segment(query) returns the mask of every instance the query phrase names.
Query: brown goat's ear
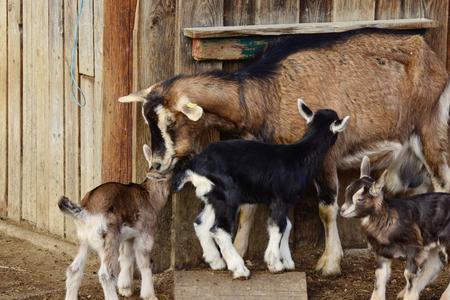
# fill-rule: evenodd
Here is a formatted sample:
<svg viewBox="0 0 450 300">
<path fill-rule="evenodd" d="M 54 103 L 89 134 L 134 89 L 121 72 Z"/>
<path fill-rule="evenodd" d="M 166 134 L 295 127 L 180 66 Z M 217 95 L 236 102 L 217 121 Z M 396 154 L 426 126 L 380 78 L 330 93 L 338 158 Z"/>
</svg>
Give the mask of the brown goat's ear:
<svg viewBox="0 0 450 300">
<path fill-rule="evenodd" d="M 364 156 L 361 163 L 360 174 L 360 178 L 367 176 L 370 177 L 370 161 L 368 156 Z"/>
<path fill-rule="evenodd" d="M 203 108 L 197 104 L 192 102 L 191 102 L 189 98 L 185 96 L 183 96 L 179 101 L 177 106 L 178 110 L 188 117 L 189 119 L 193 121 L 197 121 L 202 117 L 203 113 Z"/>
<path fill-rule="evenodd" d="M 297 99 L 298 110 L 301 116 L 306 120 L 307 124 L 311 123 L 314 117 L 314 114 L 311 109 L 307 106 L 302 98 L 298 98 L 300 99 Z"/>
<path fill-rule="evenodd" d="M 153 87 L 154 86 L 150 86 L 149 88 L 141 90 L 119 98 L 118 101 L 122 103 L 140 102 L 144 102 L 145 101 L 145 97 L 150 93 Z"/>
<path fill-rule="evenodd" d="M 386 169 L 378 179 L 377 181 L 373 183 L 369 191 L 372 196 L 379 196 L 382 192 L 383 189 L 385 185 L 385 180 L 388 172 Z"/>
<path fill-rule="evenodd" d="M 146 159 L 149 165 L 150 167 L 152 163 L 152 152 L 150 146 L 149 146 L 146 144 L 144 144 L 143 147 L 143 152 Z"/>
</svg>

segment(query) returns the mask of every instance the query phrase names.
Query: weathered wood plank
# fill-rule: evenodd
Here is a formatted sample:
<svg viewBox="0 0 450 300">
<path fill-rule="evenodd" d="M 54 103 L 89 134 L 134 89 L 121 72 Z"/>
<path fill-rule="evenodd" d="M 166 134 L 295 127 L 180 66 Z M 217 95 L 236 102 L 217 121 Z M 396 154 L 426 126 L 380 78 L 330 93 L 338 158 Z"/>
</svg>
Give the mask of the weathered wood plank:
<svg viewBox="0 0 450 300">
<path fill-rule="evenodd" d="M 375 19 L 398 19 L 402 18 L 403 14 L 402 5 L 402 0 L 377 0 L 376 2 L 375 15 Z"/>
<path fill-rule="evenodd" d="M 64 30 L 63 26 L 64 22 L 63 0 L 49 0 L 49 43 L 48 47 L 49 73 L 49 106 L 48 110 L 49 134 L 49 140 L 47 157 L 48 171 L 48 223 L 49 231 L 60 236 L 64 236 L 64 216 L 60 211 L 57 205 L 58 198 L 64 194 L 64 60 L 64 38 L 63 34 Z"/>
<path fill-rule="evenodd" d="M 240 36 L 263 35 L 276 35 L 299 34 L 324 33 L 343 32 L 363 28 L 400 29 L 413 29 L 434 28 L 438 24 L 432 20 L 424 18 L 412 19 L 383 20 L 339 21 L 347 16 L 339 16 L 335 9 L 332 16 L 340 18 L 333 22 L 313 23 L 289 24 L 250 25 L 244 26 L 229 26 L 203 27 L 185 28 L 183 32 L 185 36 L 193 38 L 239 37 Z M 349 17 L 355 17 L 354 13 Z"/>
<path fill-rule="evenodd" d="M 244 37 L 224 39 L 192 39 L 192 55 L 194 59 L 198 61 L 207 60 L 244 60 L 252 58 L 263 50 L 274 37 Z"/>
<path fill-rule="evenodd" d="M 22 114 L 22 21 L 21 0 L 9 0 L 8 3 L 8 94 L 8 218 L 13 220 L 19 222 L 21 218 L 22 194 L 22 121 L 23 121 Z"/>
<path fill-rule="evenodd" d="M 127 182 L 131 180 L 132 170 L 132 110 L 130 106 L 117 104 L 118 98 L 129 93 L 131 88 L 131 81 L 130 66 L 132 29 L 129 25 L 132 11 L 135 7 L 131 7 L 130 1 L 120 1 L 104 0 L 103 6 L 104 8 L 103 20 L 104 24 L 103 41 L 103 64 L 102 68 L 103 90 L 102 100 L 103 104 L 103 121 L 102 152 L 102 181 L 112 181 Z"/>
<path fill-rule="evenodd" d="M 190 40 L 182 34 L 184 28 L 190 26 L 219 26 L 223 25 L 223 0 L 199 0 L 189 1 L 177 0 L 176 5 L 175 55 L 174 59 L 175 63 L 175 73 L 193 73 L 204 70 L 221 68 L 221 63 L 217 62 L 212 63 L 196 62 L 192 61 L 192 48 Z M 174 267 L 179 268 L 191 265 L 197 265 L 201 260 L 201 249 L 194 233 L 192 223 L 196 215 L 200 210 L 200 203 L 193 193 L 191 189 L 187 189 L 177 194 L 172 199 L 173 220 L 172 227 L 172 263 Z M 205 138 L 206 143 L 219 137 L 217 133 Z"/>
<path fill-rule="evenodd" d="M 101 117 L 101 110 L 102 106 L 101 101 L 94 99 L 94 90 L 95 83 L 93 78 L 82 75 L 80 79 L 81 87 L 86 97 L 86 106 L 81 110 L 80 119 L 80 166 L 81 172 L 80 176 L 81 190 L 81 196 L 85 196 L 85 193 L 99 185 L 101 182 L 101 164 L 98 163 L 101 161 L 101 154 L 98 150 L 98 147 L 101 147 L 100 141 L 99 130 L 101 128 L 102 124 L 97 121 L 97 116 Z"/>
<path fill-rule="evenodd" d="M 279 24 L 298 23 L 299 19 L 299 0 L 270 1 L 260 0 L 256 0 L 255 15 L 255 24 Z"/>
<path fill-rule="evenodd" d="M 139 1 L 139 9 L 136 13 L 136 18 L 133 49 L 134 54 L 133 61 L 136 66 L 134 70 L 133 77 L 134 85 L 132 90 L 137 90 L 145 88 L 161 80 L 168 78 L 174 74 L 174 64 L 169 62 L 173 62 L 174 57 L 175 29 L 175 0 L 154 0 L 150 1 Z M 171 202 L 169 201 L 160 213 L 158 228 L 155 238 L 155 244 L 153 252 L 152 250 L 153 270 L 156 272 L 164 270 L 170 267 L 170 260 L 171 242 L 168 236 L 171 225 L 172 211 Z M 137 182 L 142 181 L 145 177 L 148 164 L 143 155 L 142 149 L 142 145 L 149 142 L 150 137 L 148 125 L 143 121 L 141 110 L 141 104 L 135 104 L 133 116 L 133 134 L 134 136 L 133 147 L 134 154 L 133 159 L 133 180 Z M 161 20 L 155 23 L 154 20 Z M 152 69 L 147 67 L 152 65 Z"/>
<path fill-rule="evenodd" d="M 37 191 L 36 187 L 37 167 L 37 140 L 36 142 L 37 134 L 36 125 L 37 119 L 36 110 L 37 101 L 35 92 L 38 88 L 36 83 L 38 68 L 34 60 L 34 54 L 36 50 L 36 45 L 37 39 L 34 34 L 33 28 L 35 28 L 39 18 L 34 18 L 33 14 L 35 2 L 25 1 L 23 4 L 23 82 L 23 162 L 23 183 L 22 187 L 23 191 L 22 214 L 23 219 L 32 223 L 36 223 L 36 199 Z"/>
<path fill-rule="evenodd" d="M 7 105 L 8 101 L 7 88 L 8 68 L 7 34 L 8 30 L 7 25 L 8 16 L 7 11 L 7 0 L 0 0 L 0 121 L 3 125 L 0 129 L 0 217 L 6 217 L 7 213 L 7 177 L 8 173 L 7 171 L 8 165 L 7 156 L 8 130 L 7 132 L 8 124 L 8 114 Z"/>
<path fill-rule="evenodd" d="M 350 21 L 373 20 L 375 17 L 375 0 L 367 0 L 363 1 L 357 0 L 334 0 L 333 3 L 332 21 Z"/>
<path fill-rule="evenodd" d="M 300 23 L 321 22 L 327 22 L 331 21 L 332 15 L 332 0 L 324 0 L 320 1 L 312 0 L 300 0 Z"/>
<path fill-rule="evenodd" d="M 93 0 L 84 0 L 83 8 L 80 10 L 81 1 L 79 2 L 78 7 L 78 11 L 81 12 L 79 32 L 79 73 L 84 75 L 95 76 L 94 69 L 94 26 L 94 5 Z"/>
<path fill-rule="evenodd" d="M 246 299 L 258 300 L 281 299 L 286 299 L 307 300 L 307 294 L 306 277 L 304 272 L 290 272 L 276 275 L 265 272 L 259 272 L 252 274 L 251 280 L 240 281 L 231 279 L 231 275 L 227 272 L 199 271 L 176 271 L 174 275 L 174 298 L 178 300 L 192 300 L 221 299 L 233 300 Z"/>
<path fill-rule="evenodd" d="M 425 7 L 424 5 L 426 0 L 403 0 L 403 18 L 424 18 L 425 16 Z"/>
<path fill-rule="evenodd" d="M 424 0 L 425 16 L 427 18 L 431 18 L 438 23 L 438 27 L 428 30 L 425 35 L 426 40 L 441 59 L 442 61 L 446 63 L 447 55 L 448 23 L 449 5 L 449 1 L 435 0 Z"/>
<path fill-rule="evenodd" d="M 37 148 L 34 150 L 37 155 L 36 195 L 34 197 L 36 204 L 36 224 L 38 228 L 48 230 L 49 213 L 49 200 L 48 187 L 49 166 L 48 162 L 51 158 L 49 156 L 49 110 L 49 81 L 51 80 L 49 76 L 49 57 L 48 53 L 49 41 L 49 5 L 48 1 L 43 1 L 39 2 L 34 2 L 32 9 L 33 21 L 33 26 L 32 30 L 35 46 L 33 56 L 33 64 L 36 68 L 35 79 L 36 88 L 31 99 L 36 102 L 36 109 L 34 113 L 36 113 L 36 142 Z"/>
<path fill-rule="evenodd" d="M 65 118 L 64 123 L 64 148 L 65 164 L 64 175 L 65 195 L 73 201 L 79 201 L 80 195 L 80 174 L 79 167 L 80 163 L 79 142 L 79 108 L 72 97 L 71 93 L 72 89 L 70 73 L 71 57 L 73 42 L 73 38 L 76 24 L 77 10 L 78 5 L 76 1 L 68 0 L 64 0 L 64 84 L 65 88 L 64 99 Z M 71 240 L 75 240 L 76 236 L 75 229 L 72 218 L 65 216 L 65 227 L 66 237 Z M 78 70 L 78 61 L 76 54 L 74 64 L 74 80 L 79 83 Z M 75 93 L 76 100 L 79 99 L 77 91 Z"/>
<path fill-rule="evenodd" d="M 255 0 L 238 0 L 234 1 L 224 1 L 224 26 L 230 26 L 247 25 L 254 24 L 255 17 L 254 13 L 255 9 Z M 222 69 L 225 71 L 234 71 L 242 67 L 242 63 L 237 61 L 228 61 L 223 63 Z M 192 43 L 195 44 L 195 38 Z M 193 51 L 195 53 L 194 48 Z"/>
</svg>

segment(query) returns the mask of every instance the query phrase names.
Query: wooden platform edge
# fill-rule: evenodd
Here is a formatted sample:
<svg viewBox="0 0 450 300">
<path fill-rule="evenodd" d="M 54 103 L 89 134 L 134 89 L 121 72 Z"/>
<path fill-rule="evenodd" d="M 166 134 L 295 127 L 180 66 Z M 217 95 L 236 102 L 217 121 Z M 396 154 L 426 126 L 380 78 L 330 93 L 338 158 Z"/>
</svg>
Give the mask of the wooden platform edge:
<svg viewBox="0 0 450 300">
<path fill-rule="evenodd" d="M 0 220 L 0 231 L 6 235 L 11 237 L 26 241 L 38 247 L 52 252 L 56 252 L 60 253 L 63 252 L 71 256 L 75 256 L 77 252 L 77 246 L 73 244 L 68 242 L 49 235 L 44 233 L 39 232 L 20 226 L 8 221 Z"/>
<path fill-rule="evenodd" d="M 315 23 L 276 24 L 258 25 L 232 26 L 202 27 L 183 28 L 183 34 L 188 37 L 197 39 L 210 38 L 239 37 L 246 36 L 273 36 L 295 34 L 305 34 L 343 32 L 357 29 L 368 28 L 391 29 L 396 30 L 437 28 L 438 24 L 435 20 L 424 18 L 414 18 L 412 19 L 371 20 L 361 21 L 347 21 Z"/>
</svg>

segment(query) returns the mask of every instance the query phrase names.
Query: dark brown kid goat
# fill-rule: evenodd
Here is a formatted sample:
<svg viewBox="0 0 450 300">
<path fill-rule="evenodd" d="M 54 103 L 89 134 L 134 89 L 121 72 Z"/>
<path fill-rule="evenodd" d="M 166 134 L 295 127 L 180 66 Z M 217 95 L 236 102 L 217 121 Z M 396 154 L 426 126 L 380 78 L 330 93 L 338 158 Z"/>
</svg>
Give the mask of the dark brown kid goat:
<svg viewBox="0 0 450 300">
<path fill-rule="evenodd" d="M 117 300 L 116 283 L 120 294 L 124 296 L 131 296 L 133 289 L 132 285 L 133 279 L 134 259 L 141 274 L 141 286 L 140 297 L 145 300 L 153 300 L 157 299 L 154 292 L 150 262 L 150 252 L 153 246 L 158 214 L 165 204 L 169 194 L 169 182 L 168 178 L 157 180 L 153 178 L 146 178 L 142 184 L 131 183 L 127 185 L 115 182 L 104 183 L 86 194 L 79 205 L 65 197 L 61 198 L 58 204 L 61 211 L 73 217 L 76 225 L 77 233 L 80 244 L 78 254 L 66 271 L 66 300 L 76 300 L 83 275 L 84 268 L 90 248 L 98 253 L 101 263 L 98 275 L 106 300 Z M 151 163 L 151 151 L 149 146 L 144 145 L 144 153 L 147 161 Z"/>
<path fill-rule="evenodd" d="M 194 152 L 195 142 L 202 133 L 211 128 L 231 132 L 236 135 L 269 143 L 293 143 L 305 133 L 306 125 L 297 117 L 296 98 L 305 98 L 313 111 L 323 108 L 331 108 L 341 115 L 349 115 L 353 121 L 326 158 L 322 170 L 316 181 L 319 199 L 320 216 L 325 229 L 325 250 L 316 267 L 326 275 L 339 273 L 342 250 L 336 224 L 338 182 L 337 169 L 356 168 L 364 155 L 369 155 L 377 168 L 385 168 L 411 137 L 416 136 L 423 149 L 422 158 L 436 191 L 449 190 L 450 173 L 446 156 L 447 146 L 447 125 L 450 96 L 446 67 L 419 34 L 406 32 L 388 32 L 376 30 L 363 30 L 353 32 L 319 35 L 308 35 L 287 39 L 270 47 L 258 61 L 238 71 L 230 73 L 219 71 L 202 73 L 197 75 L 180 75 L 155 84 L 148 88 L 120 99 L 121 102 L 143 102 L 143 115 L 150 128 L 153 154 L 153 173 L 160 174 L 171 172 L 179 158 L 185 157 Z M 247 249 L 249 232 L 253 221 L 255 206 L 241 206 L 240 226 L 234 242 L 239 253 L 243 255 Z"/>
<path fill-rule="evenodd" d="M 341 209 L 341 215 L 346 218 L 360 218 L 362 227 L 367 237 L 368 242 L 375 254 L 378 266 L 375 273 L 376 280 L 371 299 L 376 300 L 385 299 L 386 287 L 390 274 L 391 260 L 395 258 L 406 258 L 406 267 L 404 273 L 406 281 L 406 286 L 397 296 L 408 300 L 419 299 L 420 292 L 437 276 L 442 267 L 440 255 L 442 253 L 446 264 L 448 259 L 447 252 L 450 247 L 450 193 L 427 193 L 400 199 L 390 199 L 385 196 L 383 190 L 387 173 L 386 170 L 377 181 L 370 177 L 370 165 L 368 157 L 364 157 L 361 166 L 361 177 L 349 185 L 346 190 L 346 200 Z M 440 299 L 450 300 L 450 284 Z"/>
</svg>

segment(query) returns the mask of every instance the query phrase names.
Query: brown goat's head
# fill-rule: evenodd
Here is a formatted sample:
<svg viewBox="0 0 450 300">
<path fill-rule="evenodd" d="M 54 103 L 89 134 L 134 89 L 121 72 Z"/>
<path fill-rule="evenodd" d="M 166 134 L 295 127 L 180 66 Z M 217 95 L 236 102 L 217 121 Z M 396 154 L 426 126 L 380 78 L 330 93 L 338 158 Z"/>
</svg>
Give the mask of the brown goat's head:
<svg viewBox="0 0 450 300">
<path fill-rule="evenodd" d="M 384 198 L 383 189 L 385 182 L 387 171 L 383 172 L 379 179 L 375 181 L 370 175 L 370 163 L 369 159 L 366 155 L 361 162 L 361 173 L 360 178 L 354 181 L 346 188 L 345 195 L 345 202 L 342 206 L 340 212 L 342 217 L 349 218 L 355 217 L 356 218 L 363 218 L 379 210 L 383 203 Z"/>
<path fill-rule="evenodd" d="M 195 142 L 200 134 L 208 127 L 208 122 L 209 118 L 204 117 L 204 112 L 202 107 L 198 103 L 202 100 L 202 96 L 207 97 L 203 91 L 201 84 L 202 78 L 195 78 L 188 76 L 175 76 L 175 77 L 155 84 L 148 88 L 120 98 L 119 102 L 125 103 L 134 102 L 143 102 L 142 112 L 145 122 L 149 125 L 151 140 L 151 169 L 152 171 L 163 175 L 171 171 L 174 167 L 179 158 L 187 156 L 194 151 Z"/>
</svg>

